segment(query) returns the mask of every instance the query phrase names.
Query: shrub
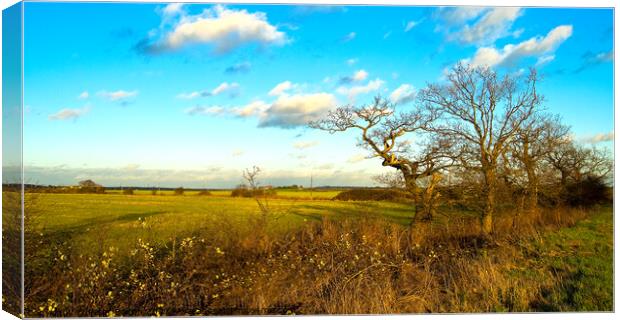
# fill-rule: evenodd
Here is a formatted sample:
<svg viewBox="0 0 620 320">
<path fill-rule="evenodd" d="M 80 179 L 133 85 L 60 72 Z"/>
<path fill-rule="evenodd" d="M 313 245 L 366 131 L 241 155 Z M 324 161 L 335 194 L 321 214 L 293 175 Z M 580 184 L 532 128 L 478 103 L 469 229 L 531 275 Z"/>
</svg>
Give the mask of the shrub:
<svg viewBox="0 0 620 320">
<path fill-rule="evenodd" d="M 126 195 L 133 195 L 134 193 L 134 189 L 130 188 L 127 188 L 123 189 L 123 194 Z"/>
<path fill-rule="evenodd" d="M 201 196 L 209 196 L 212 194 L 207 190 L 203 190 L 201 191 L 196 195 Z"/>
<path fill-rule="evenodd" d="M 255 197 L 270 196 L 270 197 L 278 195 L 274 189 L 261 188 L 255 189 L 253 190 L 244 185 L 240 185 L 233 189 L 230 196 L 235 197 L 244 197 L 248 198 Z"/>
<path fill-rule="evenodd" d="M 354 189 L 342 192 L 333 198 L 333 200 L 346 201 L 392 201 L 405 199 L 409 199 L 413 198 L 412 195 L 404 191 L 391 189 Z"/>
<path fill-rule="evenodd" d="M 177 195 L 183 195 L 184 193 L 184 188 L 182 187 L 178 187 L 180 188 L 176 188 L 174 191 L 174 194 Z"/>
</svg>

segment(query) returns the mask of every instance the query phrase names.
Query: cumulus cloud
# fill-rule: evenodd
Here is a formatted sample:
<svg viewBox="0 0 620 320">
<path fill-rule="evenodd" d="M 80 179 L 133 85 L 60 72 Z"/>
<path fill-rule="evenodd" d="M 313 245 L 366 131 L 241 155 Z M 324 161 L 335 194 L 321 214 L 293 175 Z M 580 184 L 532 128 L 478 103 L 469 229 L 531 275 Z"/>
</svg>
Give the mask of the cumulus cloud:
<svg viewBox="0 0 620 320">
<path fill-rule="evenodd" d="M 89 96 L 89 92 L 87 91 L 85 91 L 81 93 L 78 97 L 78 99 L 87 99 Z"/>
<path fill-rule="evenodd" d="M 414 100 L 416 94 L 415 89 L 412 85 L 408 84 L 403 84 L 400 86 L 391 93 L 389 97 L 392 102 L 396 104 L 402 104 L 410 102 Z"/>
<path fill-rule="evenodd" d="M 492 67 L 498 65 L 511 65 L 515 63 L 521 58 L 542 56 L 553 52 L 561 44 L 572 35 L 572 25 L 563 25 L 557 27 L 552 30 L 544 37 L 538 36 L 517 44 L 506 44 L 503 48 L 499 49 L 491 47 L 483 47 L 478 49 L 473 57 L 461 61 L 472 66 L 488 66 Z"/>
<path fill-rule="evenodd" d="M 285 81 L 276 85 L 273 89 L 269 91 L 268 95 L 273 96 L 278 96 L 282 94 L 286 91 L 292 88 L 293 88 L 294 85 L 289 81 Z"/>
<path fill-rule="evenodd" d="M 74 120 L 82 116 L 90 111 L 90 107 L 88 106 L 84 106 L 86 107 L 74 109 L 68 108 L 61 109 L 61 110 L 55 113 L 48 116 L 48 119 L 53 121 L 56 120 L 68 120 L 72 119 Z"/>
<path fill-rule="evenodd" d="M 320 142 L 318 141 L 298 141 L 293 144 L 293 146 L 295 149 L 299 149 L 301 150 L 306 149 L 319 145 Z"/>
<path fill-rule="evenodd" d="M 240 85 L 235 82 L 232 83 L 224 82 L 210 90 L 196 91 L 185 93 L 179 93 L 176 98 L 189 100 L 201 97 L 216 96 L 224 93 L 228 93 L 230 98 L 238 96 L 239 92 Z"/>
<path fill-rule="evenodd" d="M 231 113 L 237 116 L 242 118 L 256 116 L 261 117 L 264 113 L 269 107 L 270 105 L 260 100 L 256 100 L 246 105 L 238 107 L 231 108 Z"/>
<path fill-rule="evenodd" d="M 137 90 L 131 91 L 120 90 L 116 91 L 107 91 L 103 90 L 103 91 L 98 92 L 98 95 L 110 101 L 121 102 L 122 102 L 135 97 L 139 94 Z"/>
<path fill-rule="evenodd" d="M 246 61 L 245 61 L 233 65 L 226 68 L 225 71 L 227 73 L 245 73 L 250 71 L 251 67 L 251 63 Z"/>
<path fill-rule="evenodd" d="M 365 85 L 363 85 L 348 87 L 341 86 L 336 89 L 336 92 L 342 95 L 346 95 L 350 100 L 354 100 L 359 94 L 365 94 L 370 92 L 375 91 L 381 88 L 385 82 L 378 78 L 377 79 L 370 81 Z"/>
<path fill-rule="evenodd" d="M 282 95 L 262 114 L 259 123 L 259 127 L 269 127 L 292 128 L 305 125 L 311 121 L 316 120 L 323 116 L 326 112 L 336 106 L 337 102 L 336 98 L 332 94 L 326 93 L 312 93 L 314 94 Z"/>
<path fill-rule="evenodd" d="M 196 15 L 188 15 L 178 9 L 172 8 L 168 11 L 178 13 L 179 17 L 177 22 L 173 24 L 171 30 L 166 31 L 159 40 L 145 39 L 136 45 L 137 50 L 144 53 L 158 53 L 177 50 L 191 44 L 206 44 L 211 46 L 216 53 L 225 53 L 247 44 L 254 43 L 262 45 L 281 45 L 287 42 L 286 34 L 268 22 L 266 14 L 262 12 L 251 13 L 244 9 L 240 10 L 229 9 L 217 4 L 211 9 L 207 9 Z M 165 13 L 168 6 L 164 10 L 164 19 L 170 16 Z"/>
<path fill-rule="evenodd" d="M 612 130 L 611 132 L 605 133 L 600 133 L 593 136 L 588 137 L 581 139 L 586 143 L 590 143 L 594 144 L 604 142 L 609 142 L 614 140 L 614 133 Z"/>
</svg>

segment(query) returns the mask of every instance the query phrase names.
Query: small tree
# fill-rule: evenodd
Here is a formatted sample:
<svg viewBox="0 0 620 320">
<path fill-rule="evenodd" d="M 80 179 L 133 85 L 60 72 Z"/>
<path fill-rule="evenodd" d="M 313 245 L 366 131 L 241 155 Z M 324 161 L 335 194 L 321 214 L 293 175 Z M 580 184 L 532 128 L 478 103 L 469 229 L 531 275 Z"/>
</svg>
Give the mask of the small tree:
<svg viewBox="0 0 620 320">
<path fill-rule="evenodd" d="M 372 152 L 372 157 L 382 158 L 382 166 L 395 168 L 402 176 L 405 188 L 413 195 L 415 211 L 412 223 L 419 218 L 418 213 L 422 203 L 419 190 L 419 180 L 437 173 L 447 166 L 444 162 L 446 153 L 441 151 L 449 148 L 448 139 L 435 139 L 425 147 L 422 146 L 423 151 L 413 155 L 409 141 L 404 138 L 407 134 L 423 132 L 434 119 L 433 113 L 425 113 L 420 109 L 397 113 L 395 111 L 396 106 L 387 100 L 380 97 L 375 97 L 374 101 L 366 106 L 343 106 L 329 112 L 326 118 L 309 123 L 311 127 L 327 131 L 331 133 L 357 130 L 361 136 L 358 145 Z M 422 220 L 431 220 L 433 210 L 426 210 Z M 435 187 L 430 184 L 430 191 Z M 437 182 L 437 178 L 430 181 Z"/>
<path fill-rule="evenodd" d="M 174 194 L 177 195 L 183 195 L 184 193 L 184 189 L 183 187 L 179 187 L 179 188 L 174 189 Z"/>
</svg>

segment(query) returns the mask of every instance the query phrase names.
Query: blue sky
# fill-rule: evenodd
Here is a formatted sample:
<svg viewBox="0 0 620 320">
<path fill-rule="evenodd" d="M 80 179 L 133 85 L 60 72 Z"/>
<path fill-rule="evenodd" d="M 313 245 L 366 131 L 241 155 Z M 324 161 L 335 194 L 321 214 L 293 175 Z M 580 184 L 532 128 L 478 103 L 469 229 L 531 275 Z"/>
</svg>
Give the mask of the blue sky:
<svg viewBox="0 0 620 320">
<path fill-rule="evenodd" d="M 303 123 L 318 118 L 331 108 L 348 103 L 366 103 L 377 93 L 394 99 L 404 111 L 411 105 L 416 92 L 430 82 L 442 81 L 445 70 L 459 61 L 494 67 L 501 72 L 520 73 L 535 66 L 544 77 L 539 90 L 546 96 L 546 109 L 563 117 L 578 141 L 611 147 L 613 131 L 613 12 L 609 9 L 426 7 L 245 5 L 159 4 L 43 3 L 25 2 L 24 69 L 24 161 L 27 168 L 26 180 L 43 184 L 72 184 L 87 177 L 106 185 L 149 185 L 199 187 L 230 187 L 241 182 L 241 169 L 257 165 L 264 169 L 264 184 L 308 184 L 311 173 L 318 185 L 373 185 L 370 176 L 391 170 L 380 166 L 380 160 L 363 158 L 369 154 L 357 146 L 355 132 L 332 135 L 307 128 Z"/>
</svg>

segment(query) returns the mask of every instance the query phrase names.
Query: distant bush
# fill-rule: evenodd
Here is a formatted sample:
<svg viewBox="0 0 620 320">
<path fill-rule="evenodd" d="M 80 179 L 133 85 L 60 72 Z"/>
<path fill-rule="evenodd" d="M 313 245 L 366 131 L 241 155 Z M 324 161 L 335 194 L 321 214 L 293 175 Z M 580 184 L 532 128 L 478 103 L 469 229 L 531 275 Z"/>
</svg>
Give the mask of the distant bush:
<svg viewBox="0 0 620 320">
<path fill-rule="evenodd" d="M 157 195 L 157 190 L 156 189 L 152 189 L 151 191 L 151 195 Z"/>
<path fill-rule="evenodd" d="M 353 190 L 344 191 L 339 194 L 333 198 L 333 200 L 346 201 L 392 201 L 406 199 L 411 199 L 412 195 L 404 191 L 391 189 L 351 189 Z"/>
<path fill-rule="evenodd" d="M 612 203 L 613 195 L 609 187 L 603 182 L 601 178 L 589 176 L 582 180 L 570 183 L 566 187 L 565 196 L 565 200 L 568 205 L 575 207 L 589 207 L 597 204 Z"/>
<path fill-rule="evenodd" d="M 123 194 L 126 195 L 132 195 L 134 194 L 134 190 L 131 188 L 127 188 L 123 189 Z"/>
<path fill-rule="evenodd" d="M 207 190 L 203 190 L 201 191 L 196 195 L 201 196 L 209 196 L 212 194 Z"/>
<path fill-rule="evenodd" d="M 78 186 L 77 193 L 103 193 L 105 192 L 105 188 L 91 180 L 90 180 L 79 181 Z"/>
<path fill-rule="evenodd" d="M 244 185 L 240 185 L 233 189 L 230 196 L 235 197 L 245 197 L 249 198 L 259 196 L 274 196 L 277 194 L 275 190 L 274 189 L 260 188 L 253 190 Z"/>
<path fill-rule="evenodd" d="M 176 188 L 174 191 L 174 194 L 177 195 L 183 195 L 184 193 L 184 188 L 182 187 L 178 187 L 180 188 Z"/>
</svg>

